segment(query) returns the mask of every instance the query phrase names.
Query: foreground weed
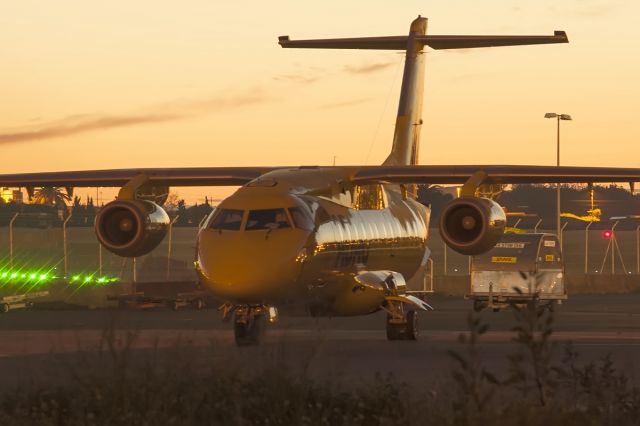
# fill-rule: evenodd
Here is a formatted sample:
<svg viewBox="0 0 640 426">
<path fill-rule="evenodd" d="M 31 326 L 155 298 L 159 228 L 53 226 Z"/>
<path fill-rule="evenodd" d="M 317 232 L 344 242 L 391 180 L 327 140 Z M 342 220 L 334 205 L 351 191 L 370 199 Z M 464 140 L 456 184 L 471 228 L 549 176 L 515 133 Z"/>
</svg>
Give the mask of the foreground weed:
<svg viewBox="0 0 640 426">
<path fill-rule="evenodd" d="M 461 352 L 451 350 L 447 353 L 455 361 L 456 367 L 450 372 L 455 385 L 452 404 L 453 411 L 460 424 L 473 424 L 480 419 L 481 412 L 490 410 L 493 399 L 498 389 L 499 380 L 484 367 L 478 344 L 480 337 L 488 331 L 488 325 L 481 322 L 480 318 L 477 314 L 469 313 L 467 320 L 469 334 L 460 334 L 458 341 L 465 346 Z"/>
</svg>

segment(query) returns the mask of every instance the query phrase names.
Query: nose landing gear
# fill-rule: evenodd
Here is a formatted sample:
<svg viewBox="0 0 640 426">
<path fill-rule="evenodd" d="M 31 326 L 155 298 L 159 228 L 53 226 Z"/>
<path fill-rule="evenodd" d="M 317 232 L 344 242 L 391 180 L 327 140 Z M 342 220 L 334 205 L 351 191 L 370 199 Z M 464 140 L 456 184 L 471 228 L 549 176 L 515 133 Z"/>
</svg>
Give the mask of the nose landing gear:
<svg viewBox="0 0 640 426">
<path fill-rule="evenodd" d="M 278 313 L 275 307 L 264 305 L 237 305 L 225 304 L 220 309 L 223 315 L 223 320 L 228 320 L 233 312 L 233 319 L 234 323 L 233 328 L 235 341 L 237 346 L 247 346 L 258 345 L 262 339 L 266 331 L 267 322 L 272 323 L 276 322 L 278 317 Z"/>
</svg>

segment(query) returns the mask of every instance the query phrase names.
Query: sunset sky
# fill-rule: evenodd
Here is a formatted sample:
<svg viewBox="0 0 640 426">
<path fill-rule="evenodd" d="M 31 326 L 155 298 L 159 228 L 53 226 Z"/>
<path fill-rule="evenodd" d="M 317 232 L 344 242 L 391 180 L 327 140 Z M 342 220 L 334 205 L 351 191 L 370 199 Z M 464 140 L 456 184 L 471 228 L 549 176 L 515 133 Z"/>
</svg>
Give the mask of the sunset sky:
<svg viewBox="0 0 640 426">
<path fill-rule="evenodd" d="M 279 48 L 276 37 L 287 34 L 293 39 L 407 34 L 410 22 L 419 14 L 429 18 L 428 34 L 552 34 L 554 30 L 566 30 L 570 44 L 428 52 L 420 160 L 421 164 L 555 164 L 555 121 L 543 119 L 545 112 L 569 113 L 575 121 L 562 123 L 562 165 L 640 167 L 640 25 L 640 2 L 628 0 L 508 1 L 385 1 L 351 2 L 328 0 L 312 3 L 299 1 L 239 2 L 209 0 L 155 1 L 22 0 L 4 3 L 0 8 L 0 133 L 1 173 L 114 168 L 266 165 L 331 164 L 335 155 L 337 164 L 378 164 L 389 154 L 404 55 L 387 51 L 298 50 Z M 188 202 L 198 201 L 206 195 L 220 197 L 229 189 L 175 189 Z"/>
</svg>

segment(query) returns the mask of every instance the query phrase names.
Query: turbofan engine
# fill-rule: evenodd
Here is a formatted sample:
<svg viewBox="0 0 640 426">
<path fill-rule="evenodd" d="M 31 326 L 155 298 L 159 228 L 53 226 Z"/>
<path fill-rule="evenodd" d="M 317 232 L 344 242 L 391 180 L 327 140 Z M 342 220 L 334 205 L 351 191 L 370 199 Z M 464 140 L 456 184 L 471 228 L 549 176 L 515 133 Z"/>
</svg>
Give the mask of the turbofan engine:
<svg viewBox="0 0 640 426">
<path fill-rule="evenodd" d="M 452 201 L 444 207 L 440 219 L 440 234 L 445 243 L 454 250 L 465 255 L 474 255 L 486 252 L 495 246 L 503 234 L 506 223 L 506 216 L 501 206 L 489 198 L 467 197 L 462 197 Z"/>
<path fill-rule="evenodd" d="M 166 234 L 170 221 L 169 216 L 161 207 L 152 201 L 140 200 L 116 200 L 105 205 L 98 213 L 95 224 L 95 232 L 100 243 L 107 249 L 117 255 L 125 257 L 137 257 L 148 253 L 158 246 Z"/>
</svg>

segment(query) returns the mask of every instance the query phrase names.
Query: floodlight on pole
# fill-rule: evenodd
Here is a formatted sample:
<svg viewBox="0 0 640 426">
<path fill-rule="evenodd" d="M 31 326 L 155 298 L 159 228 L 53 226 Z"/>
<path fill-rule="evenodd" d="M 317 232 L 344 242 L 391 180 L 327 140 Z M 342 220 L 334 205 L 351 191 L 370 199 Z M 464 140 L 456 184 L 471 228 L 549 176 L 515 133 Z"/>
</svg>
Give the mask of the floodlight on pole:
<svg viewBox="0 0 640 426">
<path fill-rule="evenodd" d="M 550 113 L 545 113 L 544 118 L 556 118 L 557 122 L 557 166 L 560 166 L 560 120 L 568 121 L 566 120 L 572 120 L 572 117 L 568 114 L 555 113 L 549 112 Z M 557 234 L 562 247 L 562 241 L 560 219 L 561 209 L 560 205 L 561 201 L 560 192 L 560 185 L 558 182 L 557 187 L 557 207 L 556 224 Z"/>
</svg>

